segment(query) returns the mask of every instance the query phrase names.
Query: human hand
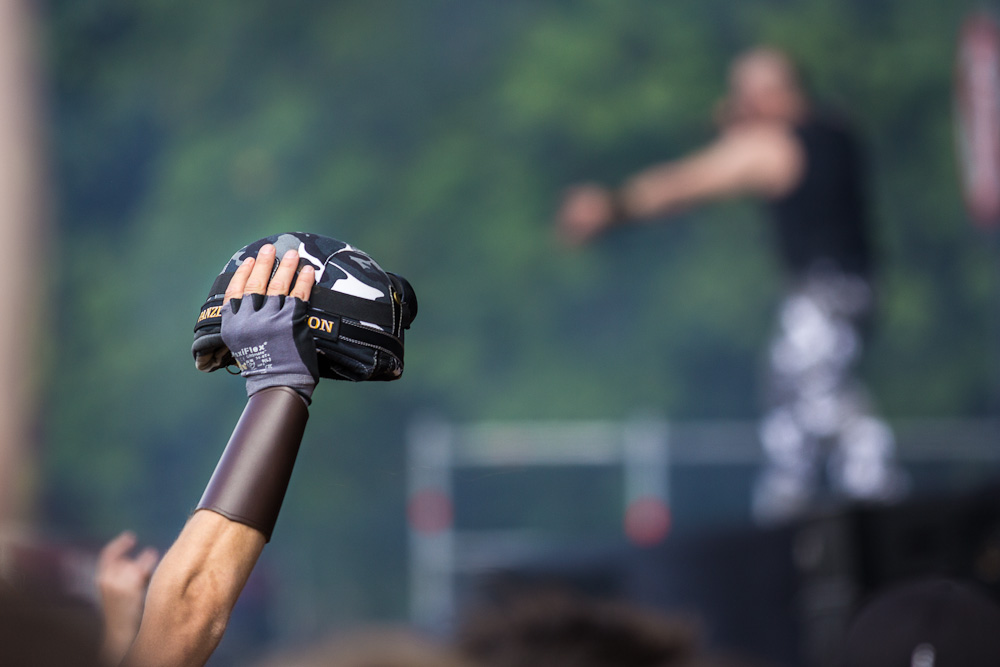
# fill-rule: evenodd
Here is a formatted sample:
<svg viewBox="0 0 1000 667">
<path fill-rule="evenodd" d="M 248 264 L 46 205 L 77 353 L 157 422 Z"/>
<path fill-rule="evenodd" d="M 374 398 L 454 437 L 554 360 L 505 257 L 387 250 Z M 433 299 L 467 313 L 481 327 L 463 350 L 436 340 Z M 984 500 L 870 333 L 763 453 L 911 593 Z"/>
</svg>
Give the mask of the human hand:
<svg viewBox="0 0 1000 667">
<path fill-rule="evenodd" d="M 598 184 L 585 184 L 572 187 L 566 192 L 557 215 L 557 231 L 561 239 L 570 246 L 578 246 L 589 241 L 607 228 L 613 225 L 616 219 L 614 196 L 611 190 Z"/>
<path fill-rule="evenodd" d="M 103 661 L 111 665 L 118 665 L 137 634 L 142 616 L 146 592 L 150 579 L 159 559 L 157 551 L 151 548 L 144 549 L 134 558 L 130 554 L 138 542 L 134 533 L 125 531 L 105 545 L 99 555 L 97 566 L 96 581 L 101 602 L 101 613 L 103 621 L 103 632 L 101 654 Z"/>
<path fill-rule="evenodd" d="M 317 355 L 314 340 L 306 322 L 307 304 L 315 279 L 315 269 L 310 265 L 304 266 L 292 285 L 299 259 L 296 250 L 287 251 L 272 276 L 276 250 L 272 244 L 262 246 L 256 258 L 247 258 L 234 274 L 226 291 L 222 311 L 221 335 L 247 382 L 247 392 L 249 396 L 265 388 L 279 386 L 291 387 L 309 401 L 319 376 Z"/>
</svg>

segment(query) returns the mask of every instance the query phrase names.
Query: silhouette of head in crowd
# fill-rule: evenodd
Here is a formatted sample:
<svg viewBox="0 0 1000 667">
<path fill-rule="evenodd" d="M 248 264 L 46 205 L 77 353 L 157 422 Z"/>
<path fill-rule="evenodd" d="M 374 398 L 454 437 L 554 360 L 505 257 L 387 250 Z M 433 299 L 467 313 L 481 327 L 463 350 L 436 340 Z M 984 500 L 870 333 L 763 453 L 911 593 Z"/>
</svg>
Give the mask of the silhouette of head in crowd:
<svg viewBox="0 0 1000 667">
<path fill-rule="evenodd" d="M 254 664 L 254 667 L 476 667 L 463 659 L 448 646 L 403 629 L 370 629 L 330 639 L 307 648 L 297 649 L 272 656 Z"/>
<path fill-rule="evenodd" d="M 76 667 L 95 667 L 99 666 L 100 629 L 97 617 L 91 609 L 64 601 L 60 602 L 44 599 L 36 595 L 29 595 L 8 587 L 0 579 L 0 665 L 15 667 L 65 667 L 69 665 Z"/>
<path fill-rule="evenodd" d="M 741 667 L 748 663 L 705 653 L 701 648 L 697 624 L 686 618 L 665 615 L 624 603 L 592 600 L 573 595 L 551 592 L 515 598 L 501 605 L 473 613 L 458 633 L 459 650 L 485 667 Z"/>
<path fill-rule="evenodd" d="M 936 578 L 920 580 L 889 589 L 872 600 L 857 616 L 849 632 L 842 667 L 995 667 L 1000 664 L 1000 606 L 981 591 L 970 585 L 947 579 Z"/>
</svg>

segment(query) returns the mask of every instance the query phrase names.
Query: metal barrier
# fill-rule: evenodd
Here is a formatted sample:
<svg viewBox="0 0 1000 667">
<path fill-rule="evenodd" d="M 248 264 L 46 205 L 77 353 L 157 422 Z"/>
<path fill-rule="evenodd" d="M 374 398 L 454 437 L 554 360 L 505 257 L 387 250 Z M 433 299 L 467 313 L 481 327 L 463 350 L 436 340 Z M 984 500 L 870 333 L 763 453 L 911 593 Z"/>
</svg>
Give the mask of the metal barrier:
<svg viewBox="0 0 1000 667">
<path fill-rule="evenodd" d="M 408 507 L 410 558 L 410 619 L 417 627 L 443 632 L 451 628 L 456 610 L 456 575 L 481 570 L 537 552 L 537 536 L 515 528 L 500 531 L 456 530 L 454 523 L 454 476 L 458 470 L 512 467 L 599 466 L 621 471 L 623 482 L 623 524 L 628 538 L 641 545 L 655 544 L 666 536 L 671 512 L 671 473 L 680 467 L 756 466 L 762 460 L 755 421 L 668 422 L 659 418 L 639 418 L 623 421 L 568 421 L 490 422 L 459 425 L 427 418 L 414 423 L 408 431 Z M 913 419 L 893 424 L 902 463 L 962 462 L 1000 465 L 1000 420 Z"/>
</svg>

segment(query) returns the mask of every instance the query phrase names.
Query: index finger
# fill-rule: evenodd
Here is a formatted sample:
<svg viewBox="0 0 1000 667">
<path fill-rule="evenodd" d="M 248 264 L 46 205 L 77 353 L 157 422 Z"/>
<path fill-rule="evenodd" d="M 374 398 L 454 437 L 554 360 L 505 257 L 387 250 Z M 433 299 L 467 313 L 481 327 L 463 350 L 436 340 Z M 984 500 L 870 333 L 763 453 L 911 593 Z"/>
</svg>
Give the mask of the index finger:
<svg viewBox="0 0 1000 667">
<path fill-rule="evenodd" d="M 118 560 L 125 556 L 135 545 L 137 541 L 136 535 L 130 531 L 124 531 L 117 536 L 103 547 L 100 552 L 98 560 L 100 569 L 110 563 Z"/>
<path fill-rule="evenodd" d="M 227 303 L 233 298 L 242 298 L 246 283 L 255 262 L 255 257 L 249 257 L 239 266 L 230 281 L 225 293 L 223 305 Z"/>
<path fill-rule="evenodd" d="M 277 269 L 268 284 L 267 291 L 267 295 L 282 295 L 287 294 L 299 261 L 298 252 L 293 249 L 287 251 L 281 260 Z"/>
</svg>

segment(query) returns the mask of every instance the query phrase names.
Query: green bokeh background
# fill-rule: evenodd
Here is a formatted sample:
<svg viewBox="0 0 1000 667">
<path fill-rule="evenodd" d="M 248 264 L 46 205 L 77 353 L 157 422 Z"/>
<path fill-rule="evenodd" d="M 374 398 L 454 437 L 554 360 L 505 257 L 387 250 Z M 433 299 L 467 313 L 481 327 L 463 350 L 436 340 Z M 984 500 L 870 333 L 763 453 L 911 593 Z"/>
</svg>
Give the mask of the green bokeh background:
<svg viewBox="0 0 1000 667">
<path fill-rule="evenodd" d="M 758 412 L 757 368 L 781 279 L 771 255 L 769 230 L 752 201 L 710 205 L 660 225 L 615 231 L 601 243 L 571 253 L 556 243 L 550 222 L 562 188 L 581 179 L 616 183 L 637 167 L 689 150 L 712 135 L 711 107 L 724 91 L 726 61 L 739 50 L 764 41 L 787 49 L 801 62 L 818 97 L 851 115 L 869 140 L 883 271 L 880 319 L 865 375 L 887 417 L 990 417 L 996 414 L 997 269 L 993 236 L 974 229 L 962 211 L 954 158 L 951 95 L 955 40 L 961 16 L 976 3 L 952 0 L 531 0 L 320 1 L 51 0 L 44 15 L 56 208 L 56 300 L 44 418 L 45 519 L 55 532 L 75 538 L 103 539 L 128 526 L 153 543 L 167 546 L 196 502 L 243 404 L 243 384 L 224 374 L 198 374 L 189 353 L 193 322 L 212 279 L 235 248 L 286 229 L 312 231 L 347 240 L 413 282 L 421 310 L 408 336 L 406 373 L 399 383 L 362 385 L 324 382 L 317 390 L 310 426 L 278 528 L 261 564 L 289 615 L 271 628 L 280 639 L 406 614 L 405 431 L 422 414 L 457 420 L 627 418 L 643 410 L 675 419 L 752 419 Z M 562 520 L 582 531 L 607 529 L 601 518 L 577 522 L 569 502 L 581 482 L 525 480 L 507 486 L 522 513 L 544 515 L 549 501 L 569 512 Z"/>
</svg>

